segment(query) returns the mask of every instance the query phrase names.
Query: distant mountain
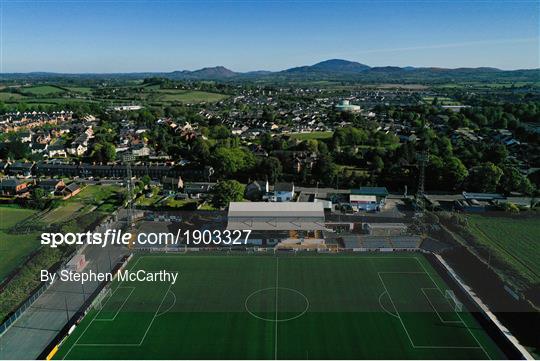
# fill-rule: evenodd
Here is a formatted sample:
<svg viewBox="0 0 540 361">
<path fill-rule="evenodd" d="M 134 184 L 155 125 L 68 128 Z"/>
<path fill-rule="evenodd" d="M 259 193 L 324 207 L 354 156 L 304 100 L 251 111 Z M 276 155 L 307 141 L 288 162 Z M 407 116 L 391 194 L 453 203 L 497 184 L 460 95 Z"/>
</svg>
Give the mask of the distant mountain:
<svg viewBox="0 0 540 361">
<path fill-rule="evenodd" d="M 192 71 L 186 71 L 188 70 L 180 71 L 175 71 L 171 73 L 165 73 L 168 78 L 175 79 L 224 79 L 234 77 L 240 74 L 233 71 L 222 66 L 217 66 L 215 67 L 206 67 L 198 70 Z"/>
<path fill-rule="evenodd" d="M 414 70 L 414 68 L 407 69 L 409 68 L 403 68 L 395 66 L 385 66 L 383 67 L 376 67 L 370 68 L 370 71 L 373 72 L 380 72 L 400 72 L 405 71 Z"/>
<path fill-rule="evenodd" d="M 364 64 L 359 63 L 340 59 L 332 59 L 330 60 L 323 61 L 310 66 L 304 66 L 292 68 L 283 71 L 280 73 L 297 74 L 303 74 L 312 73 L 316 74 L 325 73 L 356 73 L 368 70 L 371 68 Z"/>
<path fill-rule="evenodd" d="M 339 59 L 330 59 L 313 65 L 296 67 L 280 71 L 267 71 L 263 70 L 247 72 L 235 72 L 222 66 L 208 67 L 192 71 L 186 70 L 167 72 L 113 73 L 105 74 L 92 73 L 74 74 L 67 74 L 44 72 L 22 73 L 2 73 L 2 80 L 29 80 L 36 81 L 52 79 L 91 79 L 95 80 L 134 79 L 142 79 L 152 77 L 159 77 L 177 80 L 265 81 L 270 82 L 318 81 L 322 80 L 335 81 L 376 82 L 419 83 L 436 83 L 458 81 L 496 81 L 500 80 L 509 82 L 528 81 L 540 82 L 540 69 L 528 69 L 509 71 L 486 67 L 472 68 L 458 68 L 452 69 L 436 67 L 411 67 L 385 66 L 373 67 L 357 62 Z"/>
</svg>

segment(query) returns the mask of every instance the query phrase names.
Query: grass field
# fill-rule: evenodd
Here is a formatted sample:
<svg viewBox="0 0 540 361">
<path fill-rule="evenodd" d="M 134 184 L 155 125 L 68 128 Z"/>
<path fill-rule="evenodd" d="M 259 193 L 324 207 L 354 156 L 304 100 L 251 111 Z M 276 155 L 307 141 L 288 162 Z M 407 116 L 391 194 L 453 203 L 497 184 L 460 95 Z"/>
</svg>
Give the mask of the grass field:
<svg viewBox="0 0 540 361">
<path fill-rule="evenodd" d="M 20 88 L 20 91 L 25 94 L 41 96 L 44 95 L 57 95 L 63 93 L 65 93 L 65 90 L 59 87 L 51 85 L 37 85 L 39 86 L 24 87 Z"/>
<path fill-rule="evenodd" d="M 302 140 L 317 139 L 315 140 L 322 139 L 327 139 L 332 138 L 334 132 L 330 131 L 313 131 L 315 132 L 305 133 L 294 133 L 290 134 L 290 137 L 294 139 Z"/>
<path fill-rule="evenodd" d="M 162 101 L 169 102 L 195 103 L 206 102 L 216 102 L 224 99 L 229 96 L 223 94 L 200 91 L 174 90 L 161 90 L 157 93 L 160 95 L 158 99 Z"/>
<path fill-rule="evenodd" d="M 80 203 L 94 205 L 104 202 L 113 203 L 117 203 L 119 194 L 123 192 L 123 188 L 119 186 L 113 185 L 87 185 L 82 189 L 80 193 L 73 197 L 67 201 L 70 202 Z"/>
<path fill-rule="evenodd" d="M 454 100 L 447 97 L 437 97 L 439 106 L 440 105 L 462 105 L 459 102 Z M 425 104 L 432 104 L 435 98 L 436 97 L 430 96 L 426 96 L 422 98 L 422 99 Z"/>
<path fill-rule="evenodd" d="M 27 98 L 24 97 L 24 96 L 18 93 L 4 92 L 0 92 L 0 101 L 21 101 Z"/>
<path fill-rule="evenodd" d="M 69 86 L 65 88 L 72 92 L 78 93 L 86 95 L 90 95 L 92 93 L 93 89 L 89 87 L 79 86 Z"/>
<path fill-rule="evenodd" d="M 529 218 L 523 217 L 496 217 L 470 214 L 467 217 L 469 229 L 480 242 L 491 249 L 493 255 L 510 266 L 516 271 L 532 283 L 540 283 L 540 217 L 534 217 Z"/>
<path fill-rule="evenodd" d="M 41 217 L 42 221 L 48 224 L 61 223 L 67 220 L 74 218 L 75 214 L 84 206 L 80 203 L 76 202 L 67 202 L 59 207 L 53 209 L 48 212 Z"/>
<path fill-rule="evenodd" d="M 468 312 L 456 313 L 442 294 L 447 287 L 422 254 L 403 254 L 322 255 L 312 254 L 251 255 L 231 254 L 146 255 L 135 257 L 130 264 L 131 270 L 162 271 L 179 271 L 179 277 L 175 284 L 164 282 L 116 282 L 111 285 L 112 292 L 103 300 L 101 308 L 91 310 L 54 356 L 58 359 L 329 359 L 466 359 L 504 358 L 501 352 Z"/>
<path fill-rule="evenodd" d="M 0 281 L 6 276 L 24 260 L 26 256 L 39 247 L 40 245 L 37 232 L 24 235 L 18 234 L 11 234 L 7 232 L 12 226 L 34 214 L 35 210 L 24 209 L 16 207 L 6 206 L 0 206 Z"/>
</svg>

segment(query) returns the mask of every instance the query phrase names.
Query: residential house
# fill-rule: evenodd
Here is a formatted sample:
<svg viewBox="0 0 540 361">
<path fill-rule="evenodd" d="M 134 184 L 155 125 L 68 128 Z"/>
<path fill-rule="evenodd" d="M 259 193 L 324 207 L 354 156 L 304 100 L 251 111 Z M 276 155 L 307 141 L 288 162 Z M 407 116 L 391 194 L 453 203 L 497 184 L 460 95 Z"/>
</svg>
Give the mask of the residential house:
<svg viewBox="0 0 540 361">
<path fill-rule="evenodd" d="M 6 174 L 11 163 L 8 161 L 0 161 L 0 173 Z"/>
<path fill-rule="evenodd" d="M 13 178 L 8 178 L 0 181 L 0 194 L 6 196 L 24 196 L 28 194 L 30 189 L 29 186 L 33 184 L 33 181 Z"/>
<path fill-rule="evenodd" d="M 79 176 L 79 172 L 78 165 L 74 164 L 65 164 L 53 162 L 39 162 L 36 166 L 35 171 L 36 169 L 36 174 L 40 175 L 51 176 L 63 176 L 72 177 Z"/>
<path fill-rule="evenodd" d="M 81 190 L 81 189 L 77 183 L 74 182 L 64 187 L 61 191 L 64 200 L 72 197 L 79 193 Z"/>
<path fill-rule="evenodd" d="M 139 144 L 132 145 L 131 150 L 132 154 L 137 157 L 142 157 L 151 155 L 150 154 L 150 149 L 147 145 L 143 143 L 139 143 Z"/>
<path fill-rule="evenodd" d="M 47 179 L 39 181 L 38 187 L 49 193 L 54 193 L 58 191 L 59 191 L 65 187 L 65 182 L 61 179 Z"/>
<path fill-rule="evenodd" d="M 267 194 L 269 191 L 269 185 L 268 181 L 254 181 L 246 185 L 245 192 L 245 198 L 250 200 L 255 201 L 262 199 L 263 195 Z"/>
<path fill-rule="evenodd" d="M 309 170 L 313 169 L 313 167 L 317 161 L 318 157 L 317 153 L 313 152 L 294 152 L 293 157 L 292 164 L 294 172 L 298 174 L 305 168 Z"/>
<path fill-rule="evenodd" d="M 48 144 L 34 143 L 31 146 L 31 153 L 34 154 L 41 154 L 46 153 L 46 152 L 48 148 Z"/>
<path fill-rule="evenodd" d="M 67 148 L 67 150 L 68 154 L 76 156 L 81 156 L 85 154 L 88 150 L 88 146 L 86 145 L 74 142 Z"/>
<path fill-rule="evenodd" d="M 161 183 L 163 186 L 163 190 L 169 193 L 169 194 L 173 194 L 179 192 L 184 186 L 183 181 L 181 177 L 173 177 L 165 176 L 161 178 Z"/>
<path fill-rule="evenodd" d="M 277 183 L 273 188 L 273 190 L 267 193 L 264 198 L 271 202 L 288 202 L 293 200 L 294 196 L 294 183 Z"/>
<path fill-rule="evenodd" d="M 203 195 L 208 194 L 215 185 L 217 183 L 203 182 L 186 182 L 184 186 L 184 192 L 189 195 L 193 198 L 199 198 Z"/>
<path fill-rule="evenodd" d="M 19 140 L 23 143 L 31 143 L 32 141 L 33 133 L 29 131 L 25 131 L 27 132 L 23 132 L 19 133 Z"/>
<path fill-rule="evenodd" d="M 64 142 L 59 140 L 55 142 L 55 143 L 48 147 L 47 152 L 49 158 L 63 158 L 67 157 L 67 153 L 66 151 Z"/>
<path fill-rule="evenodd" d="M 9 174 L 16 176 L 27 178 L 31 177 L 34 166 L 34 162 L 14 162 L 9 168 Z"/>
</svg>

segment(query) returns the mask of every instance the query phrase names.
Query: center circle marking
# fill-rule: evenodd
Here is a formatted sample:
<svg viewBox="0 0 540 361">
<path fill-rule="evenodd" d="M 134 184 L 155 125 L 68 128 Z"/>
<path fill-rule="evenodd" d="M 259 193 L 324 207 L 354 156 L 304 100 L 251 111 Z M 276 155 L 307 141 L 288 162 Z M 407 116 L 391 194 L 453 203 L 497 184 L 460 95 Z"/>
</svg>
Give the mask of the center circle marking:
<svg viewBox="0 0 540 361">
<path fill-rule="evenodd" d="M 245 308 L 248 313 L 254 317 L 261 320 L 269 322 L 284 322 L 293 320 L 298 318 L 304 315 L 308 310 L 310 306 L 309 301 L 306 296 L 299 291 L 295 289 L 282 287 L 270 287 L 255 291 L 248 296 L 245 301 Z M 250 309 L 248 304 L 251 298 L 261 293 L 271 290 L 276 290 L 281 291 L 286 291 L 291 292 L 300 296 L 304 300 L 305 304 L 305 308 L 298 314 L 288 318 L 280 319 L 263 317 L 255 313 Z"/>
</svg>

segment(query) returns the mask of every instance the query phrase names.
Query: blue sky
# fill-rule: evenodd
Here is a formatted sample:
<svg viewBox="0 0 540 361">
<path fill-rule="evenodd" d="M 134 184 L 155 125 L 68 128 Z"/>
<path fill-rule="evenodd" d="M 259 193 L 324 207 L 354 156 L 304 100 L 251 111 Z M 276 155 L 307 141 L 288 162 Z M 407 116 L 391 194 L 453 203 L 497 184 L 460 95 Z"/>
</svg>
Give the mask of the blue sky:
<svg viewBox="0 0 540 361">
<path fill-rule="evenodd" d="M 222 65 L 237 71 L 262 70 L 280 70 L 288 67 L 312 64 L 325 59 L 340 58 L 357 61 L 373 66 L 398 65 L 456 67 L 490 66 L 506 69 L 539 67 L 540 1 L 321 1 L 240 0 L 230 1 L 185 1 L 173 0 L 151 1 L 90 1 L 75 0 L 65 1 L 37 1 L 1 0 L 1 72 L 49 71 L 60 72 L 114 72 L 192 70 L 207 66 Z"/>
</svg>

